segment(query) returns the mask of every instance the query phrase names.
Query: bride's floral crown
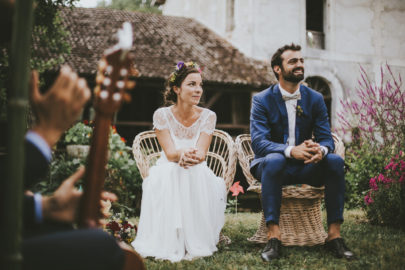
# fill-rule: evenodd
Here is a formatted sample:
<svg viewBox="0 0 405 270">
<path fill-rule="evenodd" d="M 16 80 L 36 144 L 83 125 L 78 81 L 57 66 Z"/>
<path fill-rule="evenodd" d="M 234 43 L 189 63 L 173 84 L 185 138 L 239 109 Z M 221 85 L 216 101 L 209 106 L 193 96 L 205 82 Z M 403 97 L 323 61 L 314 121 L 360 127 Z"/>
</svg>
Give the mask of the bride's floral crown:
<svg viewBox="0 0 405 270">
<path fill-rule="evenodd" d="M 171 73 L 169 81 L 172 82 L 174 82 L 175 81 L 177 76 L 181 70 L 185 67 L 192 67 L 196 69 L 201 73 L 201 69 L 198 64 L 192 61 L 184 63 L 185 62 L 179 61 L 181 62 L 178 62 L 175 68 L 175 71 Z"/>
</svg>

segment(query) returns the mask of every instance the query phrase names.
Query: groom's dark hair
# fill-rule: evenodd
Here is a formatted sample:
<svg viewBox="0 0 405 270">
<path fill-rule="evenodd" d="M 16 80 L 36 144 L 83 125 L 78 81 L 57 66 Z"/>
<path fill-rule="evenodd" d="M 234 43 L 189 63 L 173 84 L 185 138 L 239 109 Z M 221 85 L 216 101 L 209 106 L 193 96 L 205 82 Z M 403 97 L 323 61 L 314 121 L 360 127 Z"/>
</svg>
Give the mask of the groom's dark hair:
<svg viewBox="0 0 405 270">
<path fill-rule="evenodd" d="M 290 50 L 295 51 L 299 51 L 301 50 L 301 46 L 297 44 L 292 43 L 289 45 L 285 45 L 277 50 L 273 55 L 271 59 L 271 66 L 274 73 L 278 81 L 279 77 L 278 74 L 274 71 L 274 67 L 277 66 L 283 67 L 282 66 L 282 59 L 281 55 L 282 55 L 284 51 Z"/>
</svg>

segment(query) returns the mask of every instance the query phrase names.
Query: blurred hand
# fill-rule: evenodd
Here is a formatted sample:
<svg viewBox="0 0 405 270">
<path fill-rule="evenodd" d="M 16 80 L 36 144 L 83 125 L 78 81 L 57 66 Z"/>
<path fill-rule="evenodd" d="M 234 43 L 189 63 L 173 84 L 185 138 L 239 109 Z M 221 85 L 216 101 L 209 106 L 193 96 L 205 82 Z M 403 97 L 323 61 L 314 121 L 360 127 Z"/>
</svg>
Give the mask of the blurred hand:
<svg viewBox="0 0 405 270">
<path fill-rule="evenodd" d="M 75 187 L 75 183 L 84 176 L 85 168 L 81 166 L 77 171 L 62 183 L 52 196 L 43 196 L 42 203 L 43 215 L 44 219 L 67 223 L 74 223 L 77 216 L 81 197 L 83 193 Z M 115 194 L 108 192 L 101 192 L 100 209 L 100 217 L 99 224 L 103 223 L 103 219 L 109 216 L 109 207 L 111 207 L 111 202 L 117 201 L 117 197 Z"/>
<path fill-rule="evenodd" d="M 51 147 L 58 141 L 60 137 L 77 119 L 82 111 L 84 105 L 89 99 L 91 95 L 90 91 L 85 80 L 81 78 L 67 66 L 63 66 L 58 77 L 50 89 L 44 94 L 40 94 L 38 87 L 38 73 L 34 70 L 31 75 L 30 88 L 30 100 L 37 122 L 33 129 L 35 131 L 43 138 L 44 138 Z"/>
<path fill-rule="evenodd" d="M 80 191 L 74 186 L 77 181 L 83 177 L 85 171 L 84 167 L 80 167 L 77 171 L 62 183 L 52 196 L 43 196 L 42 202 L 42 206 L 43 214 L 44 219 L 68 223 L 74 223 L 77 214 L 80 198 L 82 196 L 82 192 Z"/>
<path fill-rule="evenodd" d="M 114 203 L 117 199 L 117 197 L 115 194 L 107 192 L 103 192 L 101 195 L 100 206 L 100 210 L 101 208 L 100 214 L 99 225 L 103 225 L 107 224 L 107 221 L 105 219 L 109 217 L 111 215 L 110 211 L 112 204 L 113 201 Z"/>
</svg>

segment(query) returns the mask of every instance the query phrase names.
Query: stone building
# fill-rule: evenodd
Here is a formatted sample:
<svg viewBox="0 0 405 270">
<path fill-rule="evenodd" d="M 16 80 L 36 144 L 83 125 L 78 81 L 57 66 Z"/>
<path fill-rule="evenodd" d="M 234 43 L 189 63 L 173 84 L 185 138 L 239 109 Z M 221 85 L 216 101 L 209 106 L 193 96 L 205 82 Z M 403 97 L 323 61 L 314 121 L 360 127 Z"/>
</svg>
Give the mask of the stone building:
<svg viewBox="0 0 405 270">
<path fill-rule="evenodd" d="M 309 85 L 323 93 L 330 111 L 332 127 L 339 127 L 336 113 L 340 108 L 340 100 L 348 98 L 357 85 L 360 64 L 378 83 L 381 65 L 388 63 L 396 74 L 400 73 L 405 74 L 405 19 L 405 1 L 401 0 L 249 0 L 166 0 L 163 6 L 163 14 L 188 17 L 196 19 L 230 42 L 243 53 L 252 58 L 267 62 L 276 49 L 288 43 L 294 42 L 301 45 L 306 62 L 305 78 Z"/>
</svg>

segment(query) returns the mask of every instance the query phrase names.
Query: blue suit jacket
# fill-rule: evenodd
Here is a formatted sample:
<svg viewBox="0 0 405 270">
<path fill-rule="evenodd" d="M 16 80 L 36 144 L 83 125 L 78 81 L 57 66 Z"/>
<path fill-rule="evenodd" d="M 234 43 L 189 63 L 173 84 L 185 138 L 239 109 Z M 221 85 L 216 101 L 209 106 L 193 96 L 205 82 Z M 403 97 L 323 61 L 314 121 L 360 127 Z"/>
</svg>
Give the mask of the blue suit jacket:
<svg viewBox="0 0 405 270">
<path fill-rule="evenodd" d="M 252 148 L 255 154 L 255 158 L 251 163 L 251 170 L 267 155 L 271 153 L 279 153 L 283 154 L 288 145 L 286 144 L 289 135 L 288 130 L 288 117 L 285 102 L 282 98 L 278 83 L 270 87 L 255 95 L 253 98 L 250 121 L 250 128 L 252 143 Z M 334 152 L 334 143 L 331 135 L 326 106 L 321 94 L 303 85 L 300 85 L 301 99 L 297 101 L 297 106 L 302 107 L 302 113 L 299 114 L 297 109 L 295 136 L 296 145 L 300 144 L 314 135 L 315 139 L 319 144 L 328 148 L 329 152 Z"/>
</svg>

